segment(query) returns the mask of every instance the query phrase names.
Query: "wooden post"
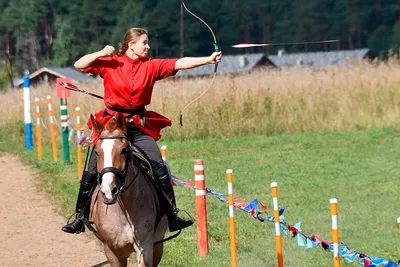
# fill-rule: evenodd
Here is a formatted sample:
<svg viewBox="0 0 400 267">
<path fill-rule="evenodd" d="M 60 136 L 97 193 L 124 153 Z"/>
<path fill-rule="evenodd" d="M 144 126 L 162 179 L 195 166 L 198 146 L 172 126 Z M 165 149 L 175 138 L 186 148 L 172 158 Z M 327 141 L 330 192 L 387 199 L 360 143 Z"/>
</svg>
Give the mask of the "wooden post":
<svg viewBox="0 0 400 267">
<path fill-rule="evenodd" d="M 337 199 L 333 198 L 331 199 L 330 200 L 331 213 L 332 221 L 332 237 L 334 252 L 334 266 L 336 267 L 340 267 L 339 246 L 338 248 L 339 241 L 338 222 L 338 212 L 337 203 L 338 203 Z"/>
<path fill-rule="evenodd" d="M 283 267 L 283 259 L 282 244 L 282 240 L 280 232 L 280 219 L 278 201 L 278 186 L 276 182 L 271 183 L 273 201 L 274 213 L 275 230 L 276 240 L 276 247 L 278 263 L 278 267 Z"/>
<path fill-rule="evenodd" d="M 229 212 L 230 232 L 230 238 L 231 258 L 231 265 L 232 267 L 236 267 L 237 266 L 237 262 L 236 241 L 236 232 L 235 228 L 234 211 L 234 203 L 233 186 L 233 182 L 232 171 L 233 170 L 229 169 L 226 171 L 228 186 L 228 198 Z"/>
<path fill-rule="evenodd" d="M 195 180 L 196 190 L 196 209 L 197 219 L 198 241 L 198 252 L 200 257 L 208 255 L 208 234 L 207 223 L 206 204 L 205 187 L 204 168 L 204 164 L 203 160 L 195 160 L 194 165 Z"/>
</svg>

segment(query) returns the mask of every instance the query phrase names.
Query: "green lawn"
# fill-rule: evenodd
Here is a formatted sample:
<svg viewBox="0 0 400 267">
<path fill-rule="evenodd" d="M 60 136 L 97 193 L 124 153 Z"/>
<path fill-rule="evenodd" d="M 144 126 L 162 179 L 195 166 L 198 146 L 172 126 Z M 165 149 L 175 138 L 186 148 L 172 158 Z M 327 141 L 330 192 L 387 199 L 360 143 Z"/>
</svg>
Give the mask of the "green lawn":
<svg viewBox="0 0 400 267">
<path fill-rule="evenodd" d="M 338 198 L 340 239 L 356 250 L 372 257 L 379 257 L 396 262 L 400 257 L 400 248 L 396 220 L 400 215 L 398 192 L 400 187 L 400 131 L 393 129 L 377 129 L 358 132 L 246 137 L 230 139 L 184 142 L 161 140 L 158 145 L 168 145 L 168 161 L 174 175 L 185 181 L 194 180 L 193 163 L 194 159 L 203 159 L 205 163 L 206 186 L 218 191 L 227 192 L 225 169 L 233 169 L 234 186 L 234 194 L 249 201 L 257 198 L 267 205 L 271 216 L 273 212 L 270 183 L 276 181 L 279 187 L 279 205 L 286 208 L 284 215 L 289 225 L 301 221 L 303 232 L 307 235 L 315 234 L 324 239 L 331 240 L 331 220 L 329 202 L 330 198 Z M 196 226 L 186 230 L 176 239 L 167 243 L 161 266 L 230 266 L 228 207 L 213 196 L 208 196 L 207 201 L 209 240 L 209 256 L 201 258 L 197 255 L 197 237 Z M 57 204 L 63 216 L 68 216 L 73 210 L 78 185 L 75 164 L 64 166 L 61 159 L 55 164 L 51 159 L 50 143 L 45 145 L 45 160 L 37 163 L 35 151 L 23 151 L 23 132 L 20 126 L 13 135 L 0 128 L 0 137 L 2 141 L 9 137 L 18 145 L 12 145 L 12 142 L 0 142 L 0 151 L 9 152 L 18 148 L 22 159 L 26 164 L 34 166 L 40 170 L 40 185 Z M 256 221 L 242 211 L 235 211 L 237 235 L 237 244 L 238 266 L 277 266 L 274 223 Z M 333 266 L 333 255 L 320 248 L 315 248 L 309 251 L 304 247 L 297 247 L 297 240 L 283 236 L 283 253 L 285 266 Z M 192 189 L 176 187 L 176 191 L 179 207 L 195 217 L 195 194 Z M 342 266 L 362 266 L 357 263 L 350 263 L 342 258 Z M 75 161 L 75 150 L 71 149 L 71 162 Z"/>
</svg>

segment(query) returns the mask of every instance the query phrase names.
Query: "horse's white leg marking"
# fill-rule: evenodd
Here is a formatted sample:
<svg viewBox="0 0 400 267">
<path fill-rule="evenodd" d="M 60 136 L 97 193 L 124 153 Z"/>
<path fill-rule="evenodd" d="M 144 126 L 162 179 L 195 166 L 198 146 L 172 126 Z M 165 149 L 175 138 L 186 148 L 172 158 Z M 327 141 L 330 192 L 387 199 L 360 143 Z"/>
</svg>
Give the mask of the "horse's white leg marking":
<svg viewBox="0 0 400 267">
<path fill-rule="evenodd" d="M 112 148 L 113 150 L 115 140 L 113 139 L 106 139 L 102 141 L 101 148 L 103 149 L 104 155 L 104 164 L 103 168 L 109 167 L 113 167 L 112 164 Z M 112 183 L 114 175 L 113 173 L 109 172 L 104 174 L 102 179 L 101 190 L 109 200 L 110 199 L 112 198 L 111 188 L 112 190 Z"/>
</svg>

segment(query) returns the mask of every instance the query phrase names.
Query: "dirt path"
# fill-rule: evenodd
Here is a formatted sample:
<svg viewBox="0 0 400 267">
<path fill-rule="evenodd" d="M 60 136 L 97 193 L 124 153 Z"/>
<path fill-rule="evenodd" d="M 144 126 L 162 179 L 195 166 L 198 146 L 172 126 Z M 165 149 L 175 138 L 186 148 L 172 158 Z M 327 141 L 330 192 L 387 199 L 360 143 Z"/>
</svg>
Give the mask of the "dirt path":
<svg viewBox="0 0 400 267">
<path fill-rule="evenodd" d="M 0 157 L 0 266 L 4 267 L 25 266 L 56 266 L 58 267 L 69 266 L 73 267 L 78 266 L 110 266 L 105 263 L 106 260 L 99 242 L 93 238 L 89 238 L 90 233 L 77 235 L 66 234 L 60 230 L 62 226 L 65 222 L 64 218 L 56 214 L 48 201 L 44 198 L 43 193 L 37 192 L 35 184 L 33 172 L 28 168 L 23 166 L 17 158 L 12 156 L 5 155 Z"/>
</svg>

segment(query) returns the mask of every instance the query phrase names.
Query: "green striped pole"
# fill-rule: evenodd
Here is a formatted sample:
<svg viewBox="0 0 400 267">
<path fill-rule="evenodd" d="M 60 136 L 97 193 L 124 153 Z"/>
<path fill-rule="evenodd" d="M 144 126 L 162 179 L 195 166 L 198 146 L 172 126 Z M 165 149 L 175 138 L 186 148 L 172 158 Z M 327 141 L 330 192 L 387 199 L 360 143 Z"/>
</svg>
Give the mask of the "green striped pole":
<svg viewBox="0 0 400 267">
<path fill-rule="evenodd" d="M 61 119 L 62 133 L 63 152 L 64 164 L 69 164 L 70 160 L 69 151 L 69 144 L 68 137 L 69 133 L 68 128 L 68 124 L 67 117 L 68 119 L 67 107 L 67 103 L 66 98 L 60 98 Z"/>
</svg>

